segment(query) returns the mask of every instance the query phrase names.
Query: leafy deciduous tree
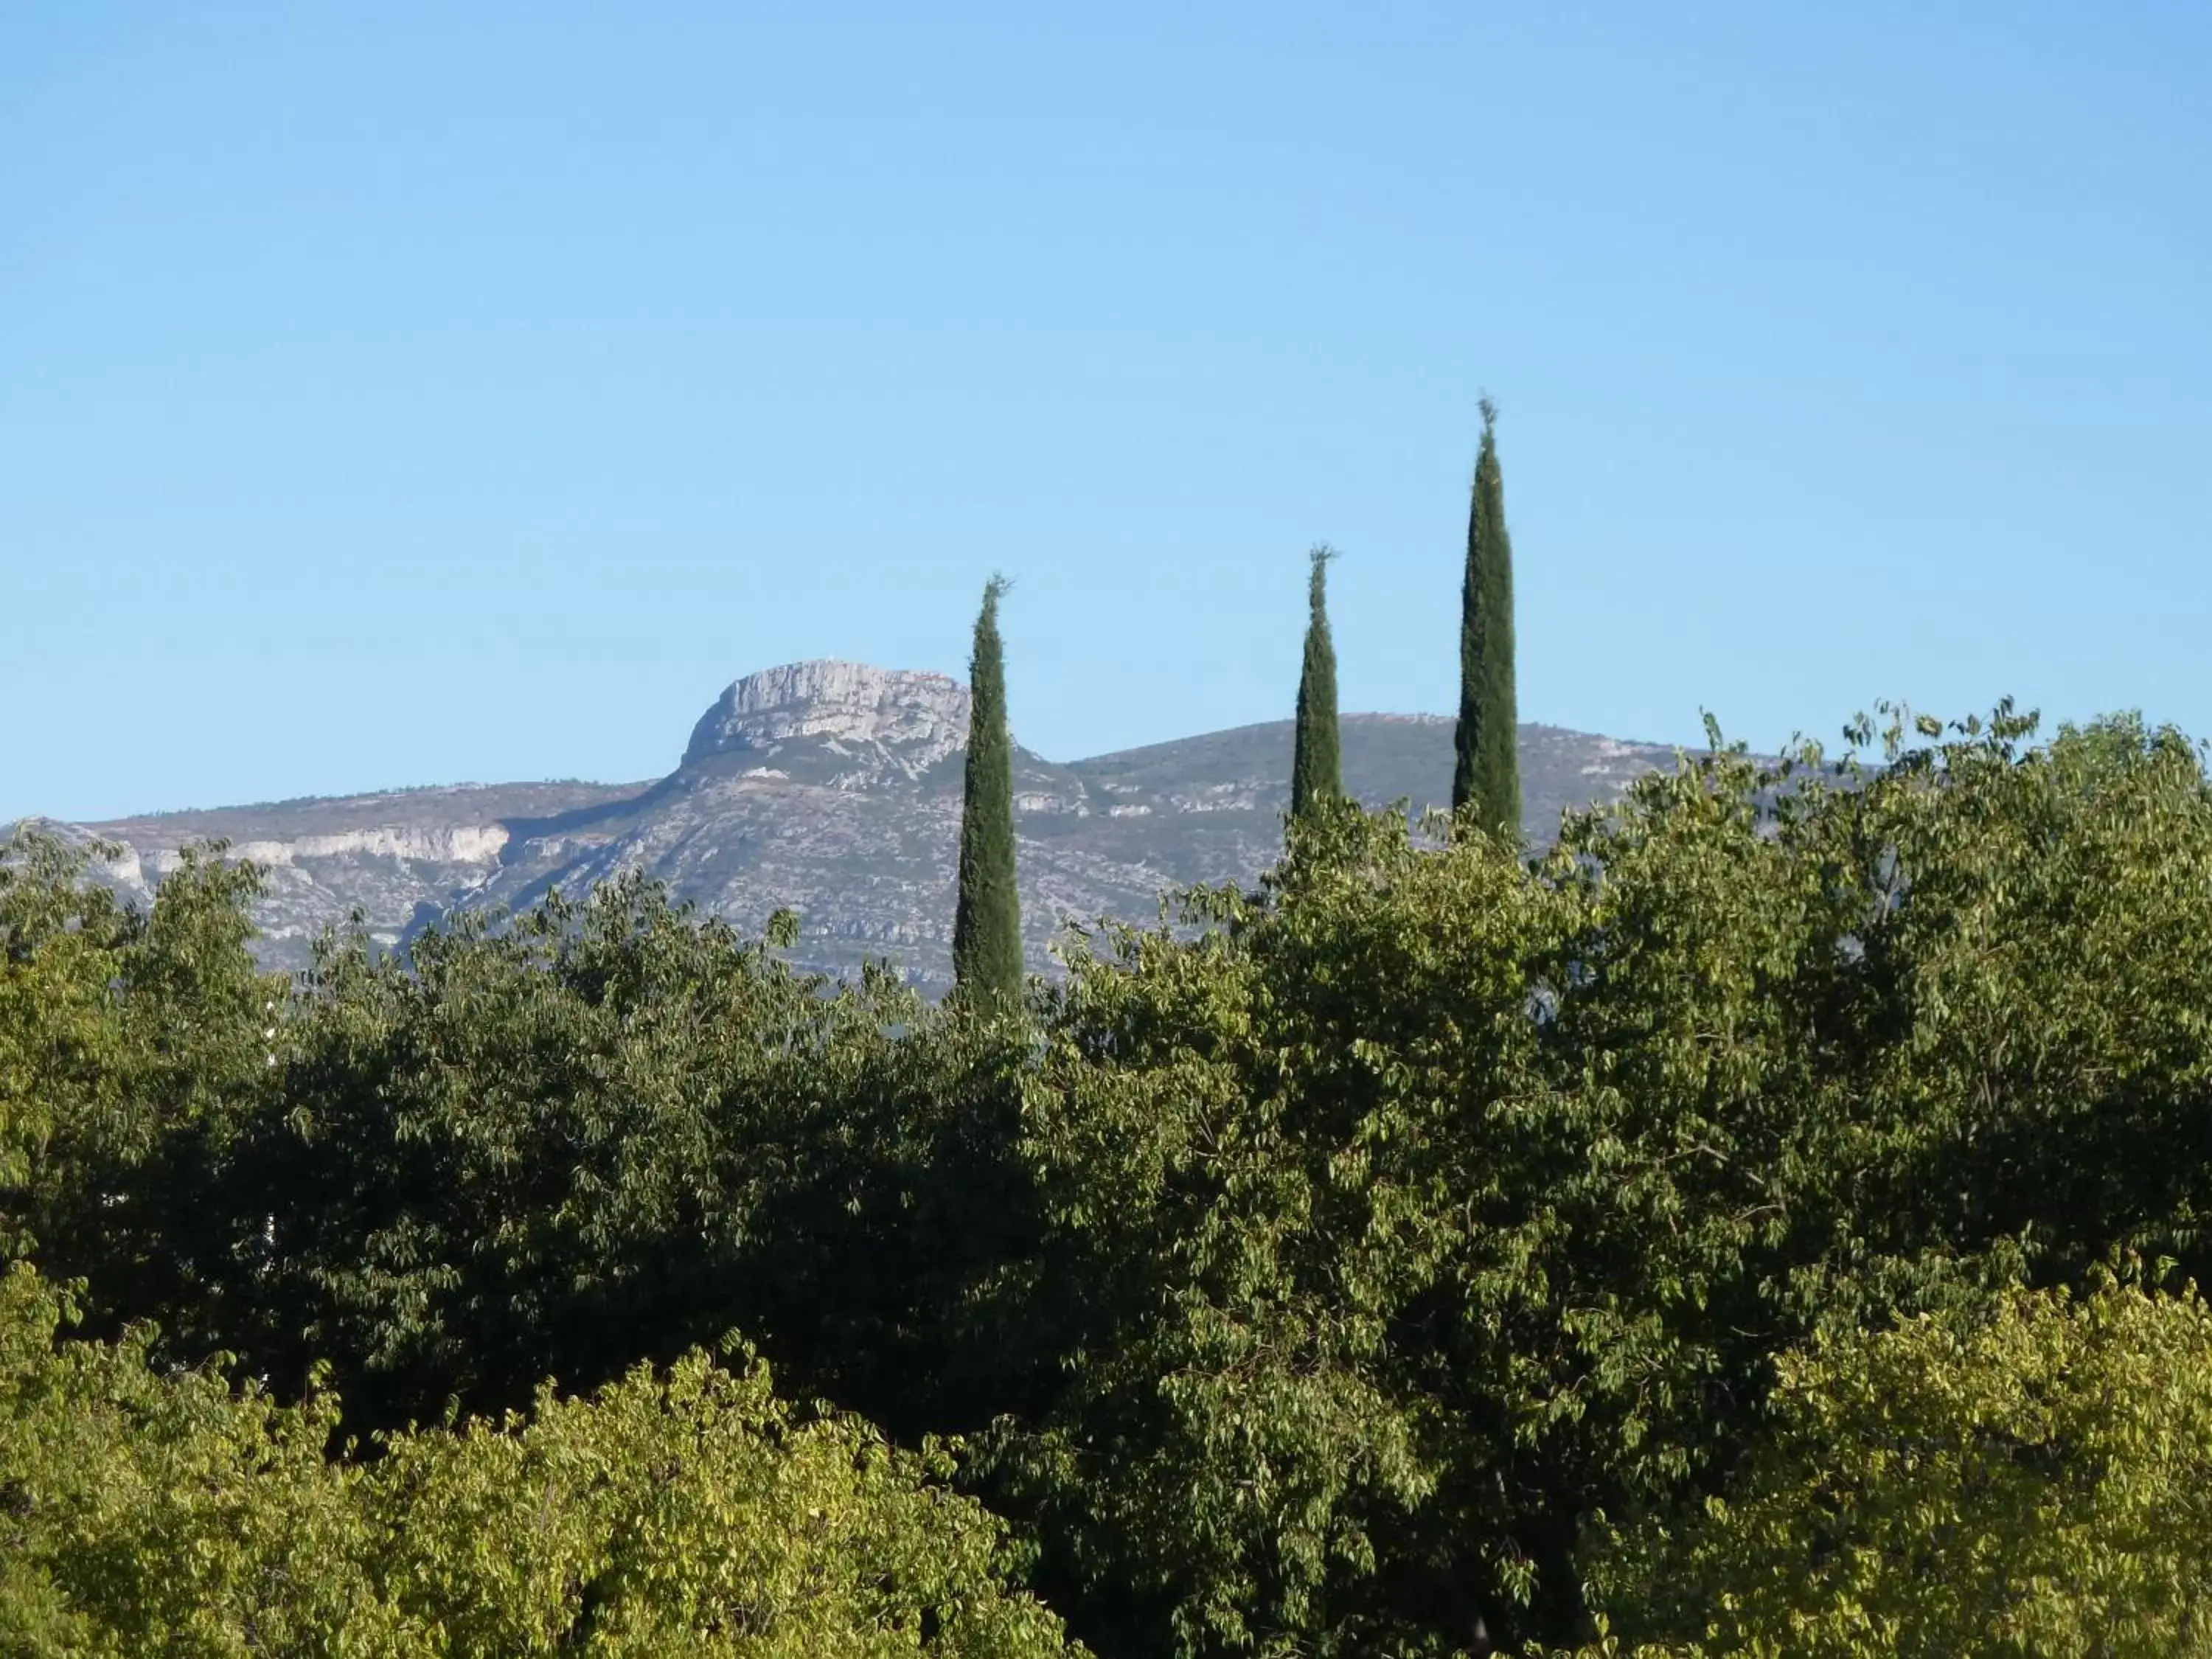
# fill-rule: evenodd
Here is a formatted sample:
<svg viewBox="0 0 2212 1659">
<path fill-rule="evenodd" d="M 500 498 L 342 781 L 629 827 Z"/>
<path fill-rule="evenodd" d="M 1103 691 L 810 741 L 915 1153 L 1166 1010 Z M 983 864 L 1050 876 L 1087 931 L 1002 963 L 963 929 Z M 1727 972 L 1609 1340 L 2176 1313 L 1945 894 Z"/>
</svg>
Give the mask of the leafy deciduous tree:
<svg viewBox="0 0 2212 1659">
<path fill-rule="evenodd" d="M 2082 1297 L 2012 1291 L 1989 1307 L 1918 1316 L 1885 1331 L 1842 1330 L 1779 1359 L 1771 1422 L 1748 1468 L 1699 1514 L 1633 1530 L 1605 1568 L 1623 1636 L 1747 1659 L 1857 1659 L 1857 1656 L 2098 1654 L 2134 1659 L 2212 1655 L 2212 1311 L 2191 1291 L 2168 1297 L 2105 1278 Z"/>
<path fill-rule="evenodd" d="M 1002 1524 L 947 1488 L 945 1457 L 896 1451 L 854 1419 L 797 1413 L 774 1397 L 764 1368 L 724 1369 L 695 1351 L 662 1373 L 641 1365 L 587 1399 L 541 1389 L 528 1417 L 391 1436 L 372 1464 L 325 1458 L 336 1404 L 319 1395 L 291 1407 L 204 1370 L 164 1374 L 149 1366 L 143 1335 L 116 1344 L 53 1340 L 67 1308 L 26 1266 L 0 1277 L 0 1644 L 12 1651 L 416 1656 L 583 1653 L 645 1656 L 704 1652 L 766 1659 L 932 1652 L 963 1659 L 1036 1659 L 1069 1651 L 1056 1620 L 1008 1583 L 1014 1560 Z"/>
</svg>

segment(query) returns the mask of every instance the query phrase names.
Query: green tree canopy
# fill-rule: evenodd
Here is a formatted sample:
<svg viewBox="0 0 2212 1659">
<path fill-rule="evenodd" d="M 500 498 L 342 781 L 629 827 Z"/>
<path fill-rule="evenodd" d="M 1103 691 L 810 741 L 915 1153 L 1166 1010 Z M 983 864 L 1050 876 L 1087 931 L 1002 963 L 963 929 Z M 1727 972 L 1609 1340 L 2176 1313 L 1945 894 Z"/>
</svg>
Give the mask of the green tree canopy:
<svg viewBox="0 0 2212 1659">
<path fill-rule="evenodd" d="M 0 1644 L 18 1652 L 326 1656 L 729 1655 L 765 1659 L 931 1652 L 969 1659 L 1025 1659 L 1070 1651 L 1054 1618 L 1010 1585 L 1007 1534 L 979 1505 L 947 1490 L 945 1459 L 895 1451 L 853 1419 L 797 1413 L 777 1400 L 758 1364 L 725 1369 L 696 1351 L 662 1372 L 641 1366 L 586 1399 L 542 1389 L 528 1417 L 391 1436 L 368 1465 L 325 1458 L 336 1407 L 320 1395 L 289 1407 L 202 1370 L 165 1375 L 149 1367 L 142 1336 L 118 1344 L 53 1341 L 67 1306 L 25 1266 L 0 1279 Z"/>
<path fill-rule="evenodd" d="M 1676 1650 L 1785 1659 L 1915 1654 L 2017 1656 L 2099 1653 L 2117 1659 L 2179 1659 L 2212 1652 L 2212 1314 L 2192 1291 L 2168 1297 L 2104 1278 L 2079 1300 L 2062 1292 L 2008 1291 L 1988 1306 L 1917 1316 L 1880 1333 L 1844 1329 L 1779 1358 L 1771 1420 L 1748 1466 L 1703 1511 L 1632 1530 L 1604 1567 L 1624 1638 L 1648 1637 Z"/>
<path fill-rule="evenodd" d="M 1198 895 L 1202 938 L 1127 932 L 1073 971 L 1030 1091 L 1025 1145 L 1047 1210 L 1045 1310 L 1063 1331 L 1069 1382 L 1043 1419 L 998 1447 L 1008 1492 L 1040 1519 L 1049 1593 L 1103 1650 L 1347 1654 L 1586 1633 L 1581 1541 L 1594 1516 L 1672 1505 L 1721 1480 L 1760 1429 L 1770 1367 L 1814 1334 L 1966 1305 L 2019 1276 L 2075 1277 L 2119 1244 L 2207 1264 L 2198 1219 L 2212 1204 L 2212 1048 L 2199 1038 L 2212 998 L 2212 798 L 2187 744 L 2123 720 L 2026 750 L 2008 714 L 1838 780 L 1807 753 L 1771 771 L 1730 752 L 1640 783 L 1620 809 L 1571 816 L 1557 851 L 1533 869 L 1492 836 L 1430 848 L 1398 821 L 1350 816 L 1302 842 L 1261 893 Z"/>
<path fill-rule="evenodd" d="M 425 1440 L 413 1466 L 399 1450 L 410 1420 L 556 1421 L 574 1394 L 651 1401 L 679 1425 L 723 1385 L 686 1368 L 734 1328 L 800 1394 L 866 1416 L 925 1460 L 931 1436 L 975 1433 L 963 1475 L 1021 1535 L 1035 1537 L 1036 1592 L 1099 1650 L 1134 1656 L 1517 1651 L 1611 1638 L 1713 1646 L 1768 1640 L 1761 1622 L 1885 1608 L 1899 1651 L 1923 1619 L 1940 1634 L 2075 1544 L 2112 1567 L 2084 1577 L 2083 1615 L 2155 1650 L 2197 1638 L 2165 1609 L 2197 1595 L 2203 1436 L 2186 1388 L 2171 1389 L 2171 1480 L 2135 1468 L 2144 1420 L 2092 1437 L 2057 1401 L 2139 1386 L 2148 1401 L 2197 1360 L 2187 1299 L 2100 1287 L 2116 1254 L 2212 1278 L 2212 807 L 2201 753 L 2138 720 L 2066 730 L 2037 744 L 2010 708 L 1948 728 L 1899 716 L 1876 765 L 1832 768 L 1816 750 L 1765 767 L 1715 739 L 1712 753 L 1571 815 L 1535 860 L 1502 837 L 1439 837 L 1352 810 L 1320 815 L 1257 890 L 1188 894 L 1172 927 L 1108 931 L 1007 1019 L 939 1013 L 882 973 L 842 988 L 793 973 L 754 939 L 614 881 L 581 902 L 429 929 L 404 960 L 332 940 L 288 993 L 256 975 L 244 951 L 252 873 L 190 859 L 149 915 L 105 898 L 59 849 L 22 847 L 0 866 L 0 1099 L 8 1243 L 74 1283 L 85 1322 L 57 1342 L 52 1318 L 20 1337 L 21 1429 L 0 1470 L 0 1528 L 24 1520 L 8 1481 L 74 1468 L 100 1513 L 216 1517 L 9 1534 L 21 1620 L 106 1632 L 159 1587 L 107 1594 L 74 1572 L 150 1571 L 218 1523 L 250 1553 L 209 1567 L 203 1600 L 271 1594 L 327 1535 L 317 1597 L 400 1620 L 447 1594 L 381 1565 L 385 1465 L 482 1473 L 494 1538 L 536 1495 L 528 1430 Z M 1917 1424 L 1910 1443 L 1979 1449 L 1915 1491 L 1959 1518 L 1953 1626 L 1860 1459 L 1875 1403 Z M 501 1545 L 529 1600 L 639 1522 L 584 1492 L 548 1510 L 586 1555 L 550 1536 Z M 1901 1564 L 1779 1578 L 1820 1513 Z M 99 1367 L 129 1351 L 137 1405 L 103 1414 L 46 1362 Z M 757 1506 L 762 1562 L 816 1559 L 790 1512 Z M 255 1630 L 320 1630 L 339 1613 L 253 1613 Z M 1913 1395 L 1951 1344 L 1964 1365 L 1941 1398 Z M 382 1458 L 323 1455 L 350 1435 L 396 1436 Z M 405 1510 L 424 1536 L 459 1537 L 434 1508 Z M 54 1425 L 107 1422 L 108 1451 Z"/>
</svg>

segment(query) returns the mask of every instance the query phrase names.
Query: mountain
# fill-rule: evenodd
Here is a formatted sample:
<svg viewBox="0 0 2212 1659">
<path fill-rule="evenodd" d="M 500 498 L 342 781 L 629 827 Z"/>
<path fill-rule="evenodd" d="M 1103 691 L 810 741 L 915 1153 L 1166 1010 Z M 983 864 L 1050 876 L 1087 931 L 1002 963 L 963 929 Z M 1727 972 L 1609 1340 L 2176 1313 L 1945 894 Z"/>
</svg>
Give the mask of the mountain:
<svg viewBox="0 0 2212 1659">
<path fill-rule="evenodd" d="M 270 966 L 304 966 L 315 936 L 358 908 L 373 938 L 396 945 L 429 920 L 461 907 L 530 905 L 552 886 L 573 896 L 617 873 L 642 869 L 676 893 L 752 931 L 783 905 L 799 911 L 799 965 L 845 974 L 873 956 L 933 988 L 947 980 L 968 690 L 945 676 L 812 660 L 739 678 L 700 718 L 676 770 L 653 783 L 458 786 L 148 816 L 57 830 L 123 846 L 106 878 L 136 897 L 147 897 L 186 842 L 220 836 L 268 872 L 261 951 Z M 1276 857 L 1288 794 L 1292 724 L 1284 720 L 1060 764 L 1017 748 L 1015 793 L 1027 945 L 1041 969 L 1064 921 L 1153 919 L 1163 891 L 1189 884 L 1251 880 Z M 1548 836 L 1564 809 L 1616 797 L 1636 775 L 1674 763 L 1674 749 L 1525 724 L 1519 734 L 1528 834 Z M 1452 722 L 1437 715 L 1353 714 L 1341 720 L 1345 787 L 1370 805 L 1406 799 L 1418 810 L 1449 799 Z"/>
</svg>

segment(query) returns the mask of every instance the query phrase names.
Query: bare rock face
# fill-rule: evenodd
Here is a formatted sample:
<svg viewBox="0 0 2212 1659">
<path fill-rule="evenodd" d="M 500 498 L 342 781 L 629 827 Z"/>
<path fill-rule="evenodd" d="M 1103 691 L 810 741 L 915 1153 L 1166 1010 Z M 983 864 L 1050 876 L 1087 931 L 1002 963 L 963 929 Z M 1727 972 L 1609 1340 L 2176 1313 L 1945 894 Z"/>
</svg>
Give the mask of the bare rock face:
<svg viewBox="0 0 2212 1659">
<path fill-rule="evenodd" d="M 183 842 L 221 837 L 265 872 L 259 951 L 270 967 L 306 966 L 316 936 L 358 911 L 373 939 L 397 946 L 436 917 L 471 908 L 523 908 L 554 888 L 572 897 L 631 870 L 665 882 L 673 896 L 754 932 L 780 907 L 799 911 L 796 966 L 842 975 L 874 957 L 933 989 L 948 981 L 969 690 L 945 676 L 815 660 L 739 678 L 698 720 L 678 769 L 654 784 L 461 786 L 162 815 L 79 828 L 124 848 L 102 877 L 142 902 L 172 868 Z M 1278 856 L 1287 802 L 1292 726 L 1284 720 L 1062 764 L 1016 748 L 1013 787 L 1025 945 L 1035 969 L 1051 971 L 1054 947 L 1068 923 L 1155 920 L 1163 892 L 1199 884 L 1249 883 Z M 1674 763 L 1674 750 L 1528 724 L 1518 732 L 1528 835 L 1540 842 L 1555 833 L 1562 809 L 1616 798 L 1637 776 Z M 1344 783 L 1370 807 L 1403 800 L 1416 812 L 1449 799 L 1453 722 L 1441 717 L 1346 714 L 1342 721 Z"/>
<path fill-rule="evenodd" d="M 717 759 L 744 758 L 747 763 L 792 776 L 794 763 L 810 772 L 825 771 L 843 787 L 860 787 L 891 777 L 915 780 L 965 746 L 969 719 L 968 688 L 945 676 L 832 660 L 790 664 L 750 675 L 734 682 L 696 726 L 681 765 L 691 769 Z"/>
</svg>

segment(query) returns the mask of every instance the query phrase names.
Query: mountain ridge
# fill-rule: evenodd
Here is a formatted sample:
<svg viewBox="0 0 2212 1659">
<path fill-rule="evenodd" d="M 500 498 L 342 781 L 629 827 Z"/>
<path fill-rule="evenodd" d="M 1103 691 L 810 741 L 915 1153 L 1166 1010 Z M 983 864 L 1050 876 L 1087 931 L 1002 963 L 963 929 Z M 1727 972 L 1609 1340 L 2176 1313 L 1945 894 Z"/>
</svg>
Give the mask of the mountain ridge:
<svg viewBox="0 0 2212 1659">
<path fill-rule="evenodd" d="M 946 982 L 968 698 L 966 686 L 945 676 L 819 659 L 763 670 L 733 681 L 698 720 L 675 769 L 631 785 L 562 782 L 433 786 L 55 825 L 66 836 L 120 842 L 124 853 L 101 876 L 137 900 L 148 899 L 186 842 L 222 837 L 265 872 L 259 953 L 272 968 L 305 967 L 316 935 L 359 910 L 372 939 L 396 946 L 431 921 L 464 908 L 529 906 L 554 886 L 572 895 L 633 869 L 666 882 L 675 896 L 753 929 L 780 907 L 799 911 L 797 966 L 847 975 L 872 956 L 932 989 Z M 1286 719 L 1159 742 L 1060 763 L 1016 747 L 1014 788 L 1026 950 L 1034 968 L 1049 969 L 1051 942 L 1067 921 L 1154 920 L 1163 891 L 1198 884 L 1253 880 L 1276 856 L 1288 793 L 1291 723 Z M 1528 723 L 1519 727 L 1528 831 L 1542 840 L 1563 809 L 1615 798 L 1636 775 L 1673 764 L 1678 750 Z M 1438 714 L 1354 714 L 1342 718 L 1345 788 L 1367 805 L 1441 805 L 1449 797 L 1453 721 Z"/>
</svg>

